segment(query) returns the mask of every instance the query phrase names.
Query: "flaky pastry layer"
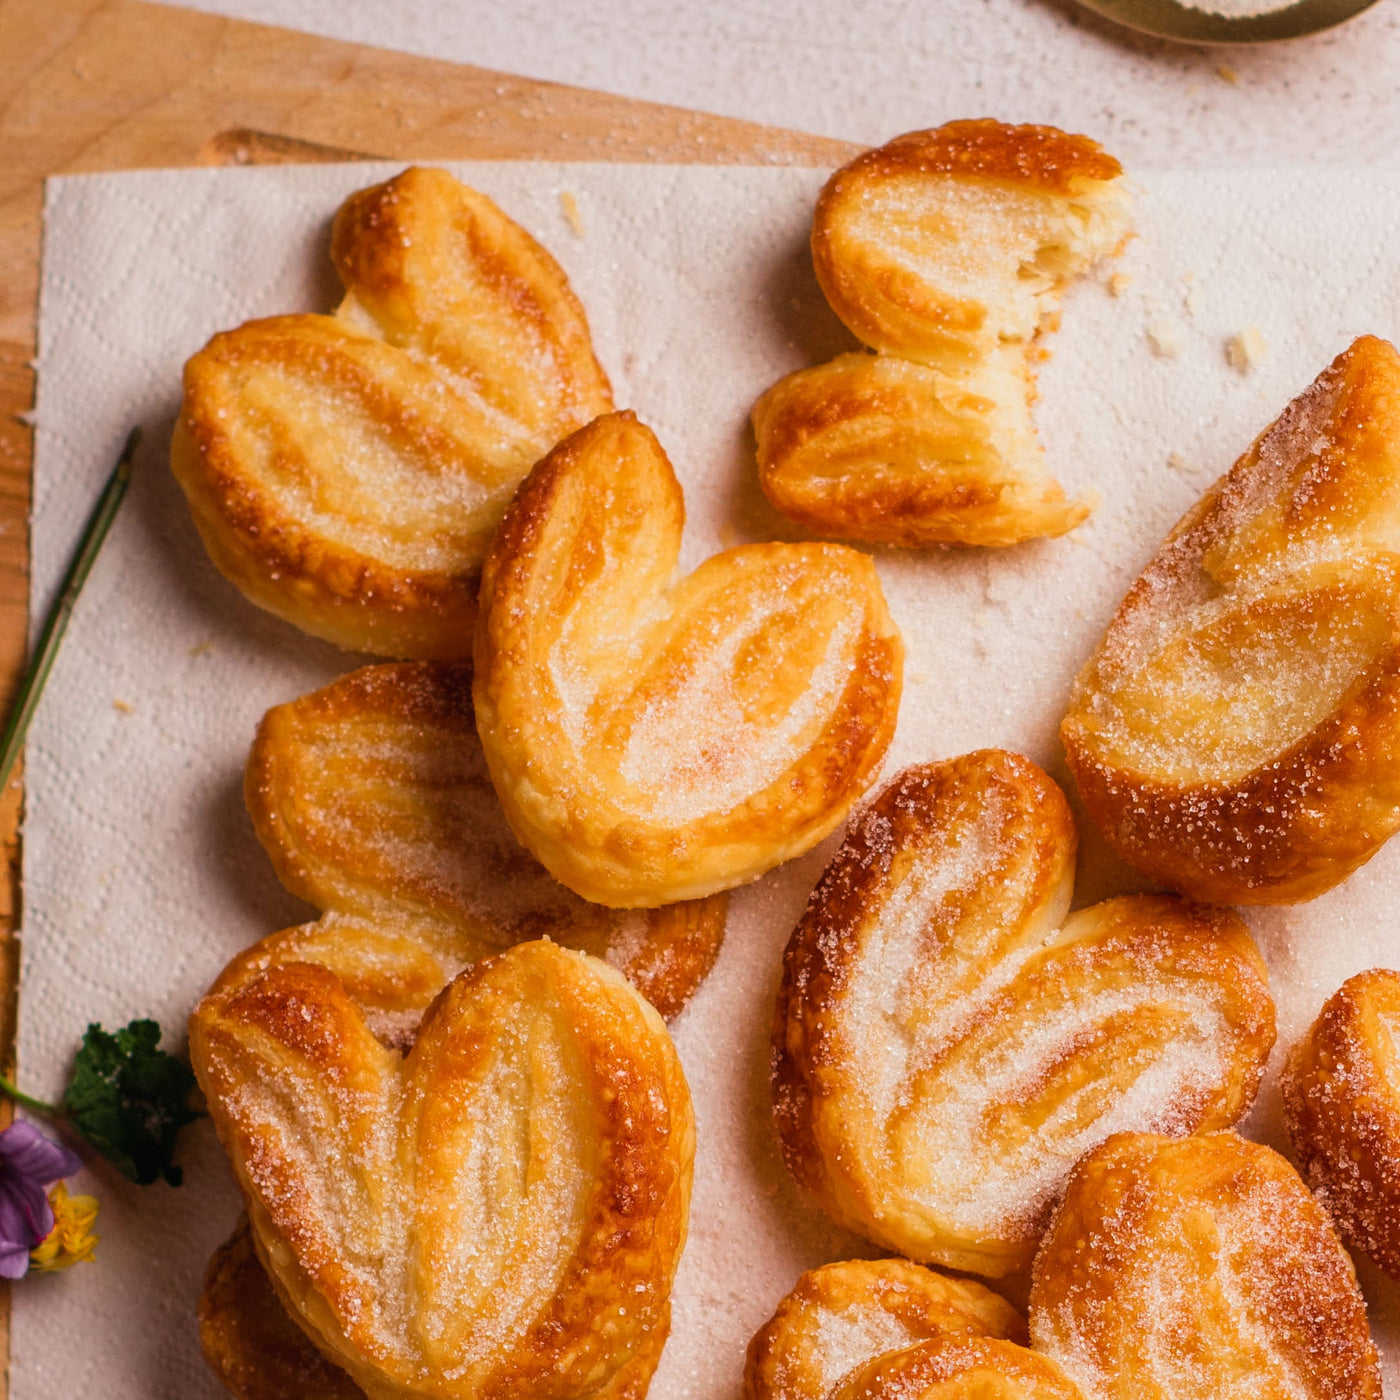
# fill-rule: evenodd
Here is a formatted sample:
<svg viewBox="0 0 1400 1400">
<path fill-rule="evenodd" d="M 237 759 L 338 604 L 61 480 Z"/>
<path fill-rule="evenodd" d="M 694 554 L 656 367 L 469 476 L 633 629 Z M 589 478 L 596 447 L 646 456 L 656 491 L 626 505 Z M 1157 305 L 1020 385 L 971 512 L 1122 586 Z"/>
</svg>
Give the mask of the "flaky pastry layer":
<svg viewBox="0 0 1400 1400">
<path fill-rule="evenodd" d="M 407 1054 L 388 1049 L 374 1036 L 350 984 L 329 965 L 293 960 L 235 962 L 197 1007 L 190 1021 L 191 1060 L 244 1194 L 258 1254 L 287 1311 L 326 1356 L 345 1369 L 371 1400 L 481 1400 L 528 1395 L 543 1400 L 642 1397 L 668 1327 L 670 1289 L 686 1230 L 695 1131 L 684 1076 L 662 1021 L 618 973 L 596 959 L 539 941 L 518 945 L 460 975 L 436 998 Z"/>
<path fill-rule="evenodd" d="M 211 1371 L 237 1400 L 363 1400 L 364 1392 L 340 1369 L 323 1356 L 287 1314 L 257 1255 L 246 1216 L 211 1259 L 199 1305 L 200 1346 Z"/>
<path fill-rule="evenodd" d="M 511 493 L 529 467 L 561 437 L 612 406 L 609 385 L 594 356 L 583 310 L 551 255 L 488 199 L 440 170 L 416 168 L 349 198 L 336 217 L 331 252 L 347 294 L 334 316 L 290 315 L 255 321 L 214 337 L 185 367 L 183 407 L 172 444 L 172 464 L 212 560 L 253 602 L 304 629 L 350 649 L 394 656 L 446 659 L 469 657 L 481 560 Z"/>
<path fill-rule="evenodd" d="M 268 711 L 261 724 L 245 772 L 245 801 L 258 835 L 286 889 L 325 911 L 411 925 L 429 940 L 441 971 L 435 986 L 429 980 L 420 1013 L 444 983 L 476 959 L 517 942 L 544 937 L 599 957 L 621 970 L 666 1019 L 677 1014 L 712 967 L 725 933 L 726 896 L 632 912 L 590 904 L 554 880 L 517 841 L 503 817 L 476 734 L 469 666 L 405 662 L 361 668 L 324 688 Z"/>
<path fill-rule="evenodd" d="M 628 412 L 603 416 L 559 445 L 526 479 L 499 530 L 483 574 L 474 691 L 478 730 L 497 793 L 514 832 L 556 878 L 587 899 L 617 907 L 643 907 L 699 897 L 747 882 L 815 845 L 839 823 L 876 771 L 895 728 L 902 676 L 902 646 L 870 559 L 841 546 L 766 544 L 728 550 L 675 579 L 685 513 L 680 486 L 657 438 Z"/>
<path fill-rule="evenodd" d="M 831 1400 L 1086 1400 L 1080 1390 L 1056 1362 L 1012 1342 L 986 1337 L 957 1335 L 940 1337 L 878 1358 L 851 1375 L 835 1392 Z"/>
<path fill-rule="evenodd" d="M 911 1258 L 997 1277 L 1027 1267 L 1058 1191 L 1078 1156 L 1111 1134 L 1130 1127 L 1184 1134 L 1230 1125 L 1251 1105 L 1274 1037 L 1274 1015 L 1263 962 L 1242 922 L 1230 912 L 1149 895 L 1114 899 L 1068 916 L 1077 841 L 1065 796 L 1037 766 L 1017 755 L 987 749 L 958 759 L 907 769 L 854 821 L 788 944 L 773 1029 L 775 1118 L 788 1168 L 839 1223 Z"/>
<path fill-rule="evenodd" d="M 1376 1400 L 1382 1393 L 1377 1358 L 1352 1265 L 1322 1209 L 1284 1158 L 1268 1148 L 1225 1132 L 1183 1139 L 1128 1133 L 1110 1139 L 1077 1164 L 1035 1262 L 1029 1322 L 1034 1349 L 1058 1360 L 1093 1400 L 1214 1400 L 1239 1394 L 1266 1400 Z"/>
<path fill-rule="evenodd" d="M 1400 1034 L 1400 972 L 1374 968 L 1350 978 L 1325 1004 L 1317 1019 L 1292 1051 L 1282 1080 L 1284 1115 L 1292 1148 L 1305 1179 L 1320 1198 L 1345 1241 L 1395 1277 L 1400 1279 L 1400 1065 L 1395 1037 Z"/>
<path fill-rule="evenodd" d="M 1089 515 L 1092 502 L 1070 500 L 1047 471 L 1029 411 L 1034 392 L 1031 355 L 1038 337 L 1057 323 L 1062 289 L 1092 264 L 1120 250 L 1130 233 L 1121 166 L 1093 141 L 1050 128 L 980 120 L 906 134 L 860 156 L 830 177 L 817 203 L 811 242 L 816 275 L 837 316 L 877 355 L 843 355 L 829 365 L 788 376 L 766 392 L 753 410 L 760 480 L 774 506 L 819 533 L 913 548 L 942 544 L 1004 545 L 1068 531 Z"/>
<path fill-rule="evenodd" d="M 1400 825 L 1400 356 L 1386 341 L 1362 336 L 1301 394 L 1176 526 L 1121 604 L 1102 643 L 1078 676 L 1060 734 L 1088 811 L 1123 858 L 1154 879 L 1198 899 L 1232 903 L 1287 903 L 1314 898 L 1366 861 Z"/>
<path fill-rule="evenodd" d="M 743 1400 L 829 1400 L 848 1377 L 882 1355 L 943 1335 L 975 1335 L 1026 1341 L 1026 1322 L 1009 1303 L 979 1283 L 939 1273 L 901 1259 L 838 1262 L 806 1272 L 752 1339 L 746 1354 Z"/>
</svg>

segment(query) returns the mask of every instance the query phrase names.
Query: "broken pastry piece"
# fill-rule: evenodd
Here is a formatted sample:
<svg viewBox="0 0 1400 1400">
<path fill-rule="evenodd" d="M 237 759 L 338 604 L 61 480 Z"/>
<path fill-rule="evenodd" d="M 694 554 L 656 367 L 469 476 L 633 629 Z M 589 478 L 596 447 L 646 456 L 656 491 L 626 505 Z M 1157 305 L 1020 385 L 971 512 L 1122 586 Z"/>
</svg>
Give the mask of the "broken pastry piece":
<svg viewBox="0 0 1400 1400">
<path fill-rule="evenodd" d="M 1400 1025 L 1400 972 L 1374 968 L 1351 978 L 1327 1001 L 1317 1019 L 1292 1052 L 1282 1079 L 1284 1115 L 1292 1147 L 1303 1175 L 1323 1203 L 1347 1245 L 1370 1258 L 1394 1278 L 1400 1279 L 1400 1086 L 1396 1033 Z"/>
<path fill-rule="evenodd" d="M 335 315 L 286 315 L 257 320 L 214 337 L 185 367 L 183 409 L 173 438 L 171 463 L 212 560 L 251 601 L 305 630 L 352 650 L 415 659 L 469 658 L 481 561 L 496 525 L 519 480 L 557 440 L 612 406 L 609 384 L 594 355 L 584 311 L 552 256 L 490 200 L 440 170 L 416 168 L 349 198 L 335 219 L 331 254 L 347 293 Z"/>
<path fill-rule="evenodd" d="M 1223 1397 L 1288 1397 L 1292 1400 L 1379 1400 L 1382 1393 L 1377 1357 L 1353 1266 L 1322 1209 L 1285 1158 L 1230 1131 L 1182 1139 L 1123 1132 L 1079 1161 L 1035 1260 L 1029 1311 L 1034 1351 L 1060 1362 L 1094 1400 L 1219 1400 Z"/>
<path fill-rule="evenodd" d="M 838 1223 L 910 1258 L 998 1278 L 1029 1266 L 1052 1205 L 1077 1158 L 1113 1133 L 1131 1127 L 1184 1135 L 1234 1124 L 1253 1102 L 1274 1037 L 1274 1013 L 1262 957 L 1235 914 L 1158 896 L 1124 896 L 1069 914 L 1077 838 L 1064 794 L 1039 767 L 1016 754 L 987 750 L 905 771 L 854 821 L 788 944 L 773 1029 L 773 1102 L 783 1155 L 794 1176 Z"/>
<path fill-rule="evenodd" d="M 981 1284 L 930 1270 L 902 1259 L 837 1262 L 805 1273 L 749 1343 L 742 1400 L 829 1400 L 849 1376 L 884 1354 L 944 1335 L 984 1336 L 1026 1342 L 1026 1322 L 1008 1302 Z"/>
<path fill-rule="evenodd" d="M 1365 861 L 1400 827 L 1400 355 L 1384 341 L 1367 335 L 1343 352 L 1179 522 L 1123 601 L 1097 651 L 1078 675 L 1060 732 L 1085 805 L 1119 855 L 1151 878 L 1193 897 L 1218 903 L 1265 904 L 1306 901 L 1332 887 Z"/>
<path fill-rule="evenodd" d="M 473 690 L 479 738 L 511 829 L 556 878 L 585 898 L 617 908 L 641 908 L 698 898 L 745 883 L 814 846 L 841 821 L 873 777 L 894 733 L 902 679 L 903 648 L 869 557 L 834 544 L 759 544 L 726 550 L 676 578 L 685 511 L 681 488 L 657 438 L 629 412 L 605 415 L 565 440 L 530 472 L 501 525 L 484 569 Z"/>
<path fill-rule="evenodd" d="M 876 355 L 855 353 L 785 378 L 763 395 L 753 412 L 761 485 L 775 507 L 814 532 L 882 544 L 921 547 L 947 543 L 999 545 L 1066 533 L 1089 515 L 1091 503 L 1070 500 L 1046 470 L 1029 409 L 1034 393 L 1031 359 L 1038 336 L 1056 325 L 1063 288 L 1096 262 L 1119 251 L 1129 236 L 1128 199 L 1118 162 L 1090 139 L 1041 126 L 1014 126 L 981 119 L 908 134 L 857 158 L 830 178 L 817 203 L 811 243 L 817 277 L 834 311 Z"/>
</svg>

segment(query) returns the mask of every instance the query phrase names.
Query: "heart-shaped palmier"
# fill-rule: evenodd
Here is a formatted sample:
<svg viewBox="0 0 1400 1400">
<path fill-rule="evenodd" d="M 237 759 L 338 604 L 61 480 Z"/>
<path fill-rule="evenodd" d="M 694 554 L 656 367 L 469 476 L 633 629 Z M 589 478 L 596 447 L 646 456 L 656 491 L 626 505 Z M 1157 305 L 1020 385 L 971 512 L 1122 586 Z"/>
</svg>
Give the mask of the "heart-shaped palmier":
<svg viewBox="0 0 1400 1400">
<path fill-rule="evenodd" d="M 190 1022 L 191 1059 L 246 1199 L 259 1256 L 292 1318 L 374 1400 L 478 1400 L 506 1396 L 550 1400 L 641 1396 L 657 1360 L 668 1324 L 670 1286 L 685 1236 L 694 1134 L 688 1091 L 675 1051 L 657 1014 L 616 972 L 595 959 L 537 940 L 478 963 L 437 996 L 406 1056 L 382 1046 L 333 967 L 304 962 L 235 962 L 197 1007 Z"/>
<path fill-rule="evenodd" d="M 1305 1179 L 1318 1194 L 1347 1244 L 1368 1256 L 1394 1278 L 1400 1279 L 1400 1056 L 1400 972 L 1374 968 L 1350 978 L 1323 1006 L 1321 1013 L 1291 1053 L 1282 1081 L 1284 1114 L 1291 1144 Z"/>
<path fill-rule="evenodd" d="M 1148 895 L 1115 899 L 1068 916 L 1076 840 L 1068 805 L 1058 787 L 1033 763 L 1011 753 L 989 750 L 904 771 L 853 824 L 788 944 L 774 1024 L 774 1109 L 784 1154 L 794 1175 L 840 1223 L 910 1257 L 998 1277 L 1027 1265 L 1064 1176 L 1081 1153 L 1115 1132 L 1132 1126 L 1185 1134 L 1234 1123 L 1253 1099 L 1275 1034 L 1263 961 L 1240 920 L 1230 912 Z"/>
<path fill-rule="evenodd" d="M 185 367 L 183 408 L 172 445 L 172 464 L 213 561 L 251 600 L 302 628 L 354 650 L 422 659 L 469 656 L 481 559 L 511 493 L 530 466 L 564 435 L 612 406 L 609 385 L 594 356 L 585 316 L 563 273 L 548 252 L 489 200 L 440 170 L 415 168 L 348 199 L 335 220 L 331 254 L 348 293 L 335 315 L 290 315 L 255 321 L 214 337 Z"/>
<path fill-rule="evenodd" d="M 829 1400 L 848 1377 L 879 1357 L 932 1338 L 947 1335 L 973 1335 L 1026 1341 L 1026 1322 L 1009 1303 L 981 1284 L 932 1271 L 902 1259 L 837 1262 L 805 1273 L 748 1345 L 743 1400 Z"/>
<path fill-rule="evenodd" d="M 902 674 L 902 648 L 871 560 L 839 545 L 765 544 L 727 550 L 675 581 L 684 517 L 682 490 L 656 437 L 628 412 L 604 416 L 564 441 L 530 473 L 502 523 L 483 572 L 474 692 L 478 729 L 496 790 L 513 829 L 556 878 L 588 899 L 614 906 L 649 906 L 702 896 L 746 882 L 810 848 L 836 826 L 874 774 L 895 728 Z"/>
<path fill-rule="evenodd" d="M 851 354 L 783 379 L 760 398 L 753 412 L 761 485 L 775 507 L 819 533 L 915 548 L 946 543 L 1001 545 L 1068 531 L 1089 515 L 1091 503 L 1070 500 L 1046 470 L 1029 409 L 1034 390 L 1029 351 L 1041 331 L 1056 324 L 1061 291 L 1073 277 L 1122 246 L 1129 232 L 1120 164 L 1092 140 L 1049 128 L 980 120 L 909 133 L 861 155 L 830 177 L 817 203 L 811 241 L 816 275 L 836 315 L 878 355 Z"/>
<path fill-rule="evenodd" d="M 1035 1349 L 1060 1361 L 1092 1400 L 1220 1400 L 1228 1395 L 1270 1400 L 1378 1400 L 1382 1392 L 1377 1360 L 1353 1267 L 1322 1209 L 1283 1157 L 1230 1131 L 1183 1139 L 1125 1132 L 1108 1140 L 1077 1164 L 1035 1261 L 1029 1320 Z"/>
<path fill-rule="evenodd" d="M 470 962 L 517 942 L 544 937 L 602 958 L 620 969 L 667 1019 L 677 1014 L 713 965 L 725 932 L 726 896 L 632 912 L 592 905 L 559 884 L 521 847 L 505 822 L 483 758 L 473 716 L 470 666 L 405 662 L 366 667 L 265 714 L 250 754 L 245 776 L 245 800 L 259 837 L 286 888 L 324 911 L 410 926 L 435 970 L 418 978 L 420 1000 L 404 999 L 400 1015 L 420 1014 L 440 988 Z"/>
<path fill-rule="evenodd" d="M 1197 898 L 1234 903 L 1284 903 L 1310 899 L 1343 879 L 1400 827 L 1400 543 L 1395 524 L 1400 491 L 1400 357 L 1386 341 L 1364 336 L 1337 358 L 1179 522 L 1121 604 L 1101 645 L 1079 674 L 1061 732 L 1071 768 L 1090 814 L 1122 857 L 1157 881 Z"/>
</svg>

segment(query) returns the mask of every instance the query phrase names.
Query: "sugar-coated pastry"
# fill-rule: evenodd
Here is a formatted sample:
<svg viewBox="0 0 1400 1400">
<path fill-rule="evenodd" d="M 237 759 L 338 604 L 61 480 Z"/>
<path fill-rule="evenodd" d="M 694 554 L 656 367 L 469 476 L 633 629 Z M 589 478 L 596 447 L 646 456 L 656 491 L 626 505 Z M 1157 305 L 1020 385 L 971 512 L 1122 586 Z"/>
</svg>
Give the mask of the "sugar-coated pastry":
<svg viewBox="0 0 1400 1400">
<path fill-rule="evenodd" d="M 331 254 L 348 294 L 334 315 L 289 315 L 254 321 L 214 337 L 185 367 L 183 408 L 172 444 L 172 465 L 213 561 L 252 601 L 305 630 L 354 650 L 401 657 L 449 659 L 469 657 L 480 565 L 492 532 L 520 478 L 557 440 L 611 406 L 610 387 L 594 356 L 583 311 L 554 258 L 491 201 L 441 170 L 414 168 L 349 198 L 335 220 Z"/>
<path fill-rule="evenodd" d="M 828 1400 L 848 1376 L 881 1355 L 942 1335 L 963 1334 L 1026 1341 L 1026 1322 L 1008 1302 L 982 1285 L 933 1271 L 900 1259 L 837 1262 L 805 1273 L 748 1345 L 743 1400 Z"/>
<path fill-rule="evenodd" d="M 1195 898 L 1230 903 L 1288 903 L 1314 898 L 1360 866 L 1400 825 L 1400 572 L 1394 525 L 1400 498 L 1400 355 L 1386 342 L 1370 336 L 1357 340 L 1295 400 L 1176 526 L 1120 606 L 1103 641 L 1076 681 L 1060 733 L 1087 809 L 1123 858 L 1154 879 Z"/>
<path fill-rule="evenodd" d="M 199 1333 L 204 1357 L 215 1375 L 236 1400 L 363 1400 L 364 1392 L 338 1367 L 325 1358 L 287 1314 L 257 1256 L 246 1217 L 211 1259 L 199 1305 Z"/>
<path fill-rule="evenodd" d="M 1382 1392 L 1377 1358 L 1354 1270 L 1325 1213 L 1284 1157 L 1230 1131 L 1183 1139 L 1126 1132 L 1107 1141 L 1077 1164 L 1036 1259 L 1030 1302 L 1030 1327 L 1034 1349 L 1060 1362 L 1092 1400 L 1220 1400 L 1226 1396 L 1270 1400 L 1379 1400 Z"/>
<path fill-rule="evenodd" d="M 988 1337 L 953 1335 L 935 1338 L 912 1347 L 877 1358 L 851 1375 L 835 1392 L 831 1400 L 1086 1400 L 1081 1391 L 1056 1362 L 1009 1341 Z"/>
<path fill-rule="evenodd" d="M 1120 250 L 1129 236 L 1128 205 L 1120 164 L 1091 139 L 1049 128 L 978 119 L 906 134 L 861 155 L 830 177 L 817 203 L 811 249 L 818 279 L 834 311 L 875 354 L 850 354 L 782 380 L 761 397 L 753 412 L 761 485 L 774 505 L 810 530 L 841 537 L 915 548 L 941 544 L 1005 545 L 1071 530 L 1091 513 L 1091 501 L 1071 501 L 1046 469 L 1029 410 L 1035 391 L 1030 357 L 1038 336 L 1057 325 L 1061 293 L 1068 282 L 1099 260 Z"/>
<path fill-rule="evenodd" d="M 695 1130 L 684 1075 L 662 1020 L 618 972 L 588 956 L 536 940 L 479 962 L 437 995 L 407 1055 L 385 1047 L 367 1025 L 353 989 L 327 964 L 236 961 L 198 1005 L 190 1022 L 190 1058 L 245 1197 L 257 1253 L 288 1312 L 327 1357 L 345 1369 L 371 1400 L 482 1400 L 509 1395 L 551 1400 L 620 1400 L 643 1395 L 668 1328 L 670 1289 L 686 1229 Z"/>
<path fill-rule="evenodd" d="M 1291 1144 L 1305 1179 L 1323 1202 L 1345 1242 L 1400 1280 L 1400 1081 L 1395 1035 L 1400 1032 L 1400 972 L 1377 968 L 1352 977 L 1327 1001 L 1316 1021 L 1293 1050 L 1282 1078 L 1284 1114 Z"/>
<path fill-rule="evenodd" d="M 985 749 L 958 759 L 905 769 L 853 823 L 788 943 L 774 1025 L 773 1107 L 784 1155 L 795 1177 L 838 1222 L 907 1257 L 997 1277 L 1028 1266 L 1054 1199 L 1078 1156 L 1114 1133 L 1132 1127 L 1185 1135 L 1234 1123 L 1253 1101 L 1274 1036 L 1274 1014 L 1262 958 L 1235 914 L 1156 895 L 1118 898 L 1068 916 L 1077 843 L 1068 804 L 1057 786 L 1029 759 Z"/>
<path fill-rule="evenodd" d="M 713 965 L 725 931 L 726 895 L 648 910 L 615 910 L 588 903 L 555 881 L 516 840 L 502 816 L 478 742 L 472 707 L 470 666 L 405 661 L 361 668 L 328 686 L 266 713 L 245 769 L 245 799 L 256 831 L 286 888 L 324 911 L 409 924 L 439 968 L 429 977 L 419 1014 L 444 983 L 477 958 L 519 941 L 545 937 L 603 958 L 620 969 L 666 1018 L 677 1014 Z"/>
<path fill-rule="evenodd" d="M 705 896 L 746 882 L 815 845 L 839 823 L 878 769 L 894 730 L 902 680 L 902 646 L 870 559 L 841 545 L 769 544 L 730 549 L 675 579 L 685 513 L 680 485 L 656 437 L 629 412 L 604 416 L 564 441 L 530 473 L 502 523 L 484 567 L 474 686 L 477 725 L 494 785 L 514 832 L 556 878 L 585 898 L 614 907 L 646 907 Z"/>
</svg>

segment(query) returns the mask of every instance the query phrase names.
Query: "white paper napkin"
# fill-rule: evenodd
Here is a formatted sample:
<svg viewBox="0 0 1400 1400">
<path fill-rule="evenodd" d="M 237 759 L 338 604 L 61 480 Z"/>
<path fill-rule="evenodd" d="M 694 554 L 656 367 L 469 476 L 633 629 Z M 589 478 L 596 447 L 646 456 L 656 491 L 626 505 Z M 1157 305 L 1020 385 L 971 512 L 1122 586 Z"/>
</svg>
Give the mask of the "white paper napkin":
<svg viewBox="0 0 1400 1400">
<path fill-rule="evenodd" d="M 84 176 L 50 181 L 46 212 L 34 522 L 34 611 L 41 616 L 97 489 L 131 423 L 148 430 L 130 497 L 87 588 L 34 727 L 29 749 L 19 1074 L 30 1092 L 58 1094 L 85 1023 L 152 1014 L 178 1039 L 192 1003 L 237 948 L 310 912 L 280 889 L 241 808 L 241 765 L 260 714 L 359 663 L 255 610 L 209 565 L 164 460 L 184 361 L 212 333 L 253 315 L 332 308 L 339 293 L 325 252 L 329 221 L 343 196 L 399 167 L 354 165 Z M 1116 298 L 1096 279 L 1071 292 L 1036 410 L 1052 468 L 1070 488 L 1096 490 L 1102 505 L 1070 538 L 1003 551 L 876 555 L 909 654 L 900 727 L 886 770 L 991 744 L 1023 750 L 1065 779 L 1055 735 L 1070 680 L 1161 535 L 1268 420 L 1359 332 L 1400 333 L 1400 174 L 1218 171 L 1141 176 L 1140 237 L 1119 266 L 1134 281 Z M 735 542 L 800 536 L 768 507 L 757 487 L 746 415 L 756 395 L 782 374 L 853 345 L 818 293 L 805 247 L 812 202 L 823 174 L 807 170 L 483 163 L 453 167 L 551 246 L 582 296 L 617 397 L 657 430 L 685 485 L 689 518 L 683 567 Z M 805 1267 L 869 1250 L 800 1199 L 778 1160 L 768 1112 L 767 1033 L 782 946 L 834 842 L 734 896 L 725 950 L 713 975 L 674 1028 L 696 1103 L 699 1143 L 690 1240 L 677 1283 L 673 1334 L 651 1392 L 659 1400 L 733 1400 L 748 1338 Z M 84 1182 L 103 1197 L 98 1263 L 15 1287 L 11 1381 L 14 1400 L 93 1394 L 116 1400 L 187 1400 L 221 1393 L 200 1360 L 193 1311 L 205 1262 L 237 1216 L 237 1194 L 207 1122 L 184 1135 L 185 1186 L 131 1188 L 100 1167 Z M 1272 1070 L 1326 997 L 1353 971 L 1399 961 L 1393 912 L 1400 903 L 1400 840 L 1338 889 L 1311 904 L 1248 916 L 1269 963 L 1281 1024 Z M 1361 1267 L 1393 1394 L 1400 1394 L 1398 1288 Z M 1085 827 L 1079 904 L 1136 886 Z M 1263 333 L 1268 355 L 1247 375 L 1226 365 L 1226 340 L 1251 325 Z M 1272 1074 L 1249 1131 L 1280 1144 Z M 563 214 L 562 193 L 576 197 L 583 234 Z"/>
</svg>

